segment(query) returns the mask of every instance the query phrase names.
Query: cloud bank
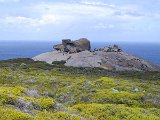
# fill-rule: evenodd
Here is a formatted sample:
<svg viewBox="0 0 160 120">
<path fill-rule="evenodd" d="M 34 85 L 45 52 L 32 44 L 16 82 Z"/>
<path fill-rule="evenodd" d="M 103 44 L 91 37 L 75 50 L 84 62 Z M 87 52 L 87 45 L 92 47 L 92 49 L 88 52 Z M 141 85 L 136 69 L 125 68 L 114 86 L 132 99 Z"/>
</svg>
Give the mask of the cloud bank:
<svg viewBox="0 0 160 120">
<path fill-rule="evenodd" d="M 0 3 L 5 2 L 17 2 L 16 6 L 18 5 L 19 7 L 13 7 L 13 9 L 7 10 L 5 8 L 0 8 L 2 10 L 4 9 L 4 13 L 0 12 L 0 23 L 1 32 L 6 34 L 8 32 L 13 38 L 13 34 L 24 33 L 24 38 L 14 38 L 16 39 L 26 39 L 25 37 L 28 37 L 28 39 L 50 39 L 48 36 L 58 39 L 62 37 L 70 37 L 74 38 L 81 37 L 89 37 L 95 40 L 99 38 L 103 40 L 108 36 L 108 38 L 114 40 L 119 38 L 120 40 L 124 39 L 128 39 L 141 37 L 146 38 L 144 35 L 147 35 L 147 31 L 151 37 L 155 36 L 155 29 L 160 30 L 157 26 L 159 24 L 160 16 L 160 10 L 149 10 L 143 6 L 138 4 L 114 4 L 116 3 L 111 4 L 110 2 L 98 1 L 73 1 L 68 2 L 64 1 L 56 1 L 52 2 L 48 1 L 41 1 L 24 3 L 18 0 L 0 0 Z M 32 34 L 29 36 L 25 36 L 27 34 Z M 8 39 L 12 39 L 9 36 Z"/>
</svg>

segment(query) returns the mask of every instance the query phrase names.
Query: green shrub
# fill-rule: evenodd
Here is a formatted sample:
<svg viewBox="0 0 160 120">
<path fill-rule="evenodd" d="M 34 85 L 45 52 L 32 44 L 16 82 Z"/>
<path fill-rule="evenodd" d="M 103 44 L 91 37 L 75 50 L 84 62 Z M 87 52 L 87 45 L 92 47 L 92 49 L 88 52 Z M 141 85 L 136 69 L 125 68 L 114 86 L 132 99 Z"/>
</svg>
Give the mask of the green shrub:
<svg viewBox="0 0 160 120">
<path fill-rule="evenodd" d="M 4 107 L 0 106 L 0 120 L 32 120 L 31 116 L 27 115 L 29 114 L 22 113 L 14 109 L 8 107 Z"/>
<path fill-rule="evenodd" d="M 122 120 L 120 119 L 127 120 L 159 120 L 160 116 L 160 115 L 154 114 L 150 109 L 146 110 L 142 108 L 135 108 L 127 107 L 123 105 L 105 104 L 98 104 L 92 103 L 94 104 L 79 104 L 74 106 L 69 109 L 73 110 L 77 110 L 76 111 L 81 113 L 85 118 L 88 118 L 88 120 L 96 119 L 99 120 Z M 158 109 L 153 109 L 157 112 L 160 112 L 160 110 Z"/>
<path fill-rule="evenodd" d="M 103 90 L 98 92 L 94 95 L 93 100 L 99 101 L 97 102 L 102 103 L 110 103 L 121 104 L 125 104 L 132 105 L 132 104 L 136 106 L 138 105 L 140 104 L 138 104 L 143 96 L 143 94 L 134 94 L 126 92 L 113 92 L 104 90 L 103 92 Z"/>
<path fill-rule="evenodd" d="M 81 120 L 81 118 L 77 115 L 73 115 L 65 112 L 59 111 L 61 112 L 54 112 L 56 113 L 50 112 L 42 112 L 36 115 L 35 120 Z"/>
<path fill-rule="evenodd" d="M 51 98 L 44 98 L 46 97 L 38 98 L 33 98 L 25 97 L 23 98 L 29 101 L 31 101 L 38 105 L 43 109 L 48 109 L 52 107 L 53 107 L 54 103 L 55 105 L 55 100 Z"/>
<path fill-rule="evenodd" d="M 0 103 L 4 103 L 10 101 L 10 102 L 15 101 L 18 97 L 22 95 L 24 90 L 26 89 L 24 88 L 19 86 L 13 87 L 6 87 L 0 86 Z"/>
</svg>

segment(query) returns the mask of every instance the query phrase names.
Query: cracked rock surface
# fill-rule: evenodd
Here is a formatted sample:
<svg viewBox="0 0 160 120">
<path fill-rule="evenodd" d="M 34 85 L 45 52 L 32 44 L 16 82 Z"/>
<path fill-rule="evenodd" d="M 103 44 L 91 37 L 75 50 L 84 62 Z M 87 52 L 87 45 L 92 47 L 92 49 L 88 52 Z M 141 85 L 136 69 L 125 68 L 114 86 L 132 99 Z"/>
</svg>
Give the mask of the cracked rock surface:
<svg viewBox="0 0 160 120">
<path fill-rule="evenodd" d="M 33 60 L 38 61 L 44 61 L 50 64 L 52 64 L 52 62 L 59 61 L 65 61 L 65 66 L 80 67 L 98 67 L 110 70 L 115 70 L 122 71 L 127 70 L 146 71 L 159 71 L 160 69 L 157 65 L 152 64 L 152 63 L 145 60 L 129 54 L 125 52 L 111 52 L 97 51 L 91 52 L 86 50 L 78 53 L 71 53 L 73 54 L 63 53 L 58 51 L 54 51 L 41 54 L 33 58 Z"/>
</svg>

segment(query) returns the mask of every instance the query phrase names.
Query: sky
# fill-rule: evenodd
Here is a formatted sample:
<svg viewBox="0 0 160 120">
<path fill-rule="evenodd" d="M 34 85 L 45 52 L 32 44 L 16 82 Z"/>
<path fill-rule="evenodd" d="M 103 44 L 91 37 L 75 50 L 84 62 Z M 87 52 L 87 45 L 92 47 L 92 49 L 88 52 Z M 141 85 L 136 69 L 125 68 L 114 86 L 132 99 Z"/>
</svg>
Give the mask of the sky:
<svg viewBox="0 0 160 120">
<path fill-rule="evenodd" d="M 84 38 L 88 38 L 89 40 L 98 42 L 105 41 L 115 41 L 122 42 L 120 41 L 135 42 L 160 42 L 160 0 L 0 0 L 0 41 L 5 40 L 17 40 L 24 41 L 22 40 L 47 41 L 53 41 L 60 40 L 66 38 L 75 39 Z"/>
</svg>

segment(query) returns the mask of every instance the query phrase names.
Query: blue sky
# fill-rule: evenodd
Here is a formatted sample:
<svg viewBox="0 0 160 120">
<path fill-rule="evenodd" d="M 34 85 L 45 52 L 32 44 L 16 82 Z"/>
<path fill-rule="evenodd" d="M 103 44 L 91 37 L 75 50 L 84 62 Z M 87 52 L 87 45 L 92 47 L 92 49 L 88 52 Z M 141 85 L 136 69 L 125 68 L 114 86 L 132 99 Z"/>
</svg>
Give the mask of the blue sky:
<svg viewBox="0 0 160 120">
<path fill-rule="evenodd" d="M 55 40 L 60 40 L 64 38 L 79 39 L 77 38 L 85 37 L 93 41 L 116 41 L 139 42 L 160 42 L 160 0 L 0 0 L 0 40 L 43 40 L 48 41 Z"/>
</svg>

